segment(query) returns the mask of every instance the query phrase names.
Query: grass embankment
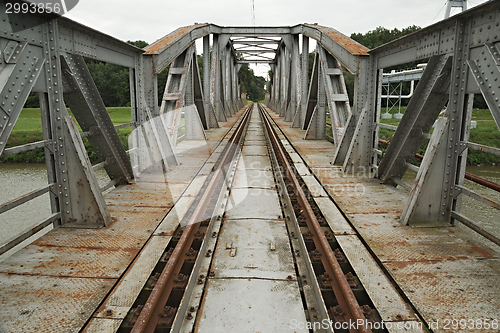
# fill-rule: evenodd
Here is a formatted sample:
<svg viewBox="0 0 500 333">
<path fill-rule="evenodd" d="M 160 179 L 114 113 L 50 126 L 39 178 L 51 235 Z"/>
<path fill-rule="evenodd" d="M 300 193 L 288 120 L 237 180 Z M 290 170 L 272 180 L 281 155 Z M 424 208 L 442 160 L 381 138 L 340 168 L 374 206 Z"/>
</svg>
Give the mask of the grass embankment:
<svg viewBox="0 0 500 333">
<path fill-rule="evenodd" d="M 477 122 L 477 127 L 471 130 L 469 141 L 475 143 L 497 148 L 500 148 L 500 132 L 492 116 L 491 112 L 487 109 L 474 109 L 472 113 L 472 120 Z M 472 165 L 500 165 L 500 156 L 469 149 L 467 160 L 467 164 Z M 379 133 L 379 138 L 384 140 L 391 141 L 394 131 L 382 128 L 381 127 Z M 389 119 L 381 119 L 381 122 L 389 125 L 398 126 L 400 119 L 393 118 Z M 427 139 L 426 142 L 420 147 L 418 152 L 424 155 L 427 144 Z M 419 165 L 420 161 L 418 159 L 414 159 L 412 163 Z M 392 114 L 396 113 L 396 109 L 389 112 Z M 382 113 L 385 113 L 385 108 L 382 108 Z M 329 135 L 331 135 L 331 130 L 327 130 Z M 402 108 L 403 114 L 406 108 Z M 384 150 L 386 148 L 380 147 Z"/>
<path fill-rule="evenodd" d="M 6 147 L 12 147 L 43 140 L 43 134 L 42 129 L 40 109 L 36 108 L 25 108 L 21 113 L 19 118 L 7 142 Z M 39 148 L 31 151 L 16 154 L 0 158 L 0 162 L 17 162 L 40 163 L 45 161 L 45 157 L 43 148 Z M 131 122 L 131 111 L 130 107 L 107 107 L 108 112 L 114 125 L 117 125 Z M 128 149 L 128 137 L 132 130 L 132 126 L 117 130 L 120 138 L 120 139 L 125 148 Z M 82 138 L 91 162 L 96 162 L 97 158 L 94 152 L 93 152 L 87 139 Z M 68 109 L 70 116 L 72 112 Z"/>
</svg>

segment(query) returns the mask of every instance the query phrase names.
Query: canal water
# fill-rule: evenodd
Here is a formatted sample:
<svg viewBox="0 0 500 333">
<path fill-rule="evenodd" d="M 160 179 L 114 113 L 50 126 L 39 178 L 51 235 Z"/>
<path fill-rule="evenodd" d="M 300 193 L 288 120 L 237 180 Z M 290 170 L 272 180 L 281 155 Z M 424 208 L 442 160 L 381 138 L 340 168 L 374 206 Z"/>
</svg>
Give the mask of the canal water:
<svg viewBox="0 0 500 333">
<path fill-rule="evenodd" d="M 45 164 L 22 164 L 0 163 L 0 183 L 3 187 L 0 191 L 0 204 L 7 202 L 31 191 L 47 186 L 47 177 Z M 0 215 L 0 245 L 4 243 L 16 235 L 28 229 L 51 214 L 49 195 L 45 194 L 31 201 Z M 500 236 L 500 215 L 499 211 L 466 196 L 463 196 L 462 213 L 475 221 L 495 234 Z M 500 166 L 472 166 L 467 168 L 469 172 L 500 184 Z M 500 193 L 466 180 L 466 187 L 500 202 Z M 464 228 L 474 237 L 487 245 L 500 252 L 500 248 L 462 225 L 458 228 Z M 101 187 L 110 180 L 103 169 L 99 169 L 96 174 Z M 0 261 L 34 240 L 29 239 L 14 249 L 0 256 Z M 411 184 L 416 174 L 409 171 L 405 176 L 405 181 Z M 52 229 L 50 226 L 35 236 L 36 238 Z"/>
<path fill-rule="evenodd" d="M 2 184 L 0 192 L 0 204 L 10 201 L 32 191 L 42 188 L 48 184 L 46 169 L 45 163 L 0 163 L 0 184 Z M 25 231 L 43 220 L 51 214 L 49 194 L 47 193 L 39 197 L 6 212 L 0 215 L 0 245 L 5 243 L 16 235 Z M 49 225 L 42 231 L 19 245 L 15 248 L 0 256 L 1 261 L 34 240 L 52 229 Z M 104 185 L 110 180 L 104 169 L 99 169 L 96 173 L 100 187 Z"/>
</svg>

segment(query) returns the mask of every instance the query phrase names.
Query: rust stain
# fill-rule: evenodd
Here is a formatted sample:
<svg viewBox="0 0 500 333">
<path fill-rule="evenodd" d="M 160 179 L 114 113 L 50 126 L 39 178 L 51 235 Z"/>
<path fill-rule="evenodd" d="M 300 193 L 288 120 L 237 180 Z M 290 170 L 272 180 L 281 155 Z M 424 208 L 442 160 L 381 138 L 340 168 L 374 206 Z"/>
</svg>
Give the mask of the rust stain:
<svg viewBox="0 0 500 333">
<path fill-rule="evenodd" d="M 144 49 L 146 54 L 157 54 L 170 44 L 181 38 L 181 37 L 195 29 L 201 26 L 205 26 L 207 24 L 196 24 L 198 25 L 193 25 L 179 28 L 162 38 L 148 46 Z"/>
<path fill-rule="evenodd" d="M 472 249 L 477 252 L 484 256 L 484 258 L 490 259 L 491 258 L 496 258 L 496 256 L 489 250 L 485 248 L 478 246 L 471 246 Z"/>
<path fill-rule="evenodd" d="M 368 55 L 369 49 L 364 46 L 363 45 L 344 35 L 338 31 L 332 28 L 316 25 L 307 25 L 317 29 L 324 33 L 334 40 L 342 46 L 348 51 L 354 55 Z"/>
</svg>

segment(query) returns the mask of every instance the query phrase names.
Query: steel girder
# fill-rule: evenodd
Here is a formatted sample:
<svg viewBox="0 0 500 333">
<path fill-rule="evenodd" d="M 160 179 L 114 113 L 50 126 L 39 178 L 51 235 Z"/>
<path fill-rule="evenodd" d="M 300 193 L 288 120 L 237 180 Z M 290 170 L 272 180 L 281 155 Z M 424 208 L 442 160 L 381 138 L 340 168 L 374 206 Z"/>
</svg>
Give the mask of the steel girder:
<svg viewBox="0 0 500 333">
<path fill-rule="evenodd" d="M 416 154 L 424 139 L 423 135 L 429 132 L 436 119 L 448 100 L 448 91 L 450 83 L 451 67 L 451 58 L 445 55 L 443 56 L 435 56 L 431 58 L 414 93 L 415 97 L 411 99 L 398 127 L 392 139 L 393 143 L 388 148 L 384 156 L 379 165 L 378 173 L 381 180 L 386 183 L 396 184 L 391 180 L 394 178 L 401 179 L 407 169 L 406 163 L 410 162 Z"/>
<path fill-rule="evenodd" d="M 82 56 L 78 55 L 66 55 L 62 56 L 62 70 L 64 86 L 64 99 L 81 127 L 82 131 L 92 133 L 87 137 L 100 162 L 106 162 L 105 169 L 111 180 L 118 180 L 117 184 L 124 183 L 128 183 L 133 177 L 132 167 L 128 156 L 121 142 L 93 80 Z"/>
<path fill-rule="evenodd" d="M 319 55 L 316 51 L 311 76 L 310 83 L 308 91 L 307 106 L 304 113 L 304 121 L 302 129 L 306 130 L 311 127 L 311 121 L 318 99 L 318 95 L 319 87 L 318 89 L 319 81 Z"/>
<path fill-rule="evenodd" d="M 66 109 L 65 98 L 73 107 L 73 112 L 103 162 L 107 171 L 113 180 L 112 185 L 130 181 L 133 176 L 130 163 L 109 118 L 81 56 L 128 66 L 134 66 L 135 60 L 143 51 L 132 46 L 63 18 L 54 19 L 39 15 L 26 15 L 15 17 L 8 17 L 5 13 L 5 5 L 0 3 L 0 27 L 6 36 L 0 36 L 0 46 L 2 50 L 2 59 L 0 63 L 0 89 L 4 98 L 0 108 L 5 115 L 0 122 L 0 152 L 5 147 L 5 143 L 16 121 L 30 91 L 39 92 L 46 160 L 49 183 L 56 183 L 50 192 L 51 209 L 56 218 L 54 226 L 91 228 L 105 226 L 111 222 L 110 216 L 75 122 L 69 117 Z M 25 24 L 37 28 L 14 31 L 13 27 Z"/>
<path fill-rule="evenodd" d="M 302 128 L 304 125 L 304 119 L 307 107 L 308 99 L 308 82 L 309 52 L 309 38 L 303 34 L 302 41 L 302 57 L 301 62 L 300 85 L 299 93 L 300 95 L 300 103 L 298 103 L 298 107 L 293 120 L 292 127 L 298 128 Z"/>
<path fill-rule="evenodd" d="M 203 69 L 204 67 L 203 76 L 203 89 L 205 118 L 207 122 L 206 126 L 209 128 L 215 128 L 219 127 L 217 119 L 211 98 L 211 84 L 210 80 L 211 76 L 210 41 L 210 36 L 208 35 L 203 37 Z"/>
<path fill-rule="evenodd" d="M 459 215 L 461 203 L 461 190 L 464 180 L 473 98 L 473 93 L 482 92 L 498 125 L 498 99 L 495 95 L 498 84 L 493 83 L 500 78 L 498 67 L 498 44 L 500 36 L 500 3 L 492 1 L 417 32 L 409 36 L 370 51 L 371 55 L 378 57 L 377 67 L 381 68 L 433 56 L 417 87 L 420 92 L 412 97 L 405 114 L 387 151 L 379 166 L 379 177 L 387 182 L 401 177 L 412 156 L 422 141 L 422 134 L 427 132 L 446 102 L 448 102 L 444 118 L 440 119 L 437 123 L 415 181 L 411 187 L 410 196 L 400 221 L 404 224 L 420 221 L 447 221 L 456 223 L 453 217 Z"/>
</svg>

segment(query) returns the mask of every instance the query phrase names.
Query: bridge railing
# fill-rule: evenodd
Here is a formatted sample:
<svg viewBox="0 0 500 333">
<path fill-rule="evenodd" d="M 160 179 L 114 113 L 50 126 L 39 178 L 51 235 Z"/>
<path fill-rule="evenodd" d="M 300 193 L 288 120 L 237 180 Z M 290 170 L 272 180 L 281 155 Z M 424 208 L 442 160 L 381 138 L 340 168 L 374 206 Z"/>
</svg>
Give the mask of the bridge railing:
<svg viewBox="0 0 500 333">
<path fill-rule="evenodd" d="M 5 244 L 0 244 L 0 256 L 32 236 L 41 231 L 48 226 L 55 223 L 61 216 L 60 212 L 56 212 L 51 214 L 27 229 L 20 232 L 4 243 Z M 56 191 L 57 183 L 51 183 L 41 188 L 29 192 L 16 198 L 0 204 L 0 215 L 38 198 L 50 192 Z M 4 157 L 41 148 L 45 148 L 50 144 L 50 140 L 43 140 L 35 142 L 7 148 L 3 151 L 0 157 Z M 105 167 L 110 162 L 106 161 L 102 161 L 91 166 L 94 172 Z M 100 188 L 102 193 L 118 183 L 116 180 L 111 180 Z M 133 126 L 133 122 L 114 126 L 115 130 Z M 97 134 L 90 132 L 80 132 L 80 137 L 84 139 Z"/>
<path fill-rule="evenodd" d="M 500 21 L 500 6 L 498 2 L 488 2 L 473 9 L 370 51 L 370 57 L 376 65 L 374 72 L 381 82 L 385 68 L 413 62 L 429 61 L 402 118 L 397 127 L 380 122 L 382 83 L 377 90 L 377 108 L 372 108 L 373 122 L 366 135 L 375 137 L 371 167 L 376 171 L 378 177 L 386 184 L 399 185 L 409 190 L 409 196 L 401 217 L 401 224 L 422 221 L 449 221 L 456 224 L 460 222 L 499 245 L 499 237 L 461 213 L 462 196 L 466 195 L 496 209 L 500 207 L 499 202 L 468 189 L 464 184 L 465 179 L 482 182 L 477 177 L 466 172 L 468 149 L 476 149 L 498 155 L 499 149 L 469 142 L 474 94 L 482 94 L 497 125 L 500 129 L 500 111 L 492 82 L 497 81 L 500 77 L 498 56 L 500 28 L 495 22 Z M 378 146 L 378 132 L 380 128 L 396 130 L 383 156 Z M 410 162 L 422 144 L 426 143 L 427 148 L 419 167 Z M 411 185 L 403 182 L 402 178 L 408 168 L 418 173 Z M 435 122 L 436 126 L 431 134 L 431 127 Z M 492 184 L 492 188 L 498 189 L 498 184 Z"/>
</svg>

